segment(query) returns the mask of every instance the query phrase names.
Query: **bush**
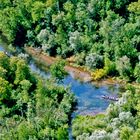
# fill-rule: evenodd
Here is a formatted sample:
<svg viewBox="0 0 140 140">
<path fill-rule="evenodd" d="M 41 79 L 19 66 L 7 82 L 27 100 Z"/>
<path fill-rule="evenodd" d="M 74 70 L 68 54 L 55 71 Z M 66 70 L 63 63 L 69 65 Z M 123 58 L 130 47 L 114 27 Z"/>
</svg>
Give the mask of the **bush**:
<svg viewBox="0 0 140 140">
<path fill-rule="evenodd" d="M 128 80 L 132 77 L 132 69 L 131 65 L 130 60 L 127 56 L 124 56 L 122 57 L 117 61 L 116 66 L 118 67 L 116 67 L 121 77 Z"/>
<path fill-rule="evenodd" d="M 62 81 L 63 79 L 67 74 L 67 73 L 64 68 L 66 63 L 64 63 L 66 62 L 62 60 L 58 60 L 58 61 L 51 65 L 50 70 L 50 71 L 52 78 L 53 78 L 58 82 Z"/>
<path fill-rule="evenodd" d="M 6 70 L 2 67 L 0 65 L 0 77 L 2 78 L 6 78 L 6 76 L 7 70 Z"/>
<path fill-rule="evenodd" d="M 104 130 L 98 130 L 96 131 L 91 135 L 89 140 L 94 140 L 92 139 L 99 140 L 111 140 L 110 135 Z"/>
<path fill-rule="evenodd" d="M 81 33 L 77 31 L 73 32 L 72 32 L 68 35 L 70 36 L 69 39 L 70 49 L 71 47 L 74 51 L 76 53 L 82 50 L 81 38 L 80 40 L 81 36 Z"/>
<path fill-rule="evenodd" d="M 42 29 L 38 35 L 37 34 L 37 38 L 39 42 L 44 44 L 45 43 L 46 43 L 48 39 L 49 33 L 46 29 Z"/>
<path fill-rule="evenodd" d="M 104 70 L 105 70 L 107 75 L 115 75 L 116 73 L 116 66 L 115 62 L 111 61 L 108 57 L 105 57 L 104 63 L 105 67 L 104 65 Z"/>
<path fill-rule="evenodd" d="M 34 129 L 32 124 L 26 122 L 22 122 L 22 124 L 21 122 L 17 129 L 18 137 L 20 140 L 31 139 L 29 138 L 33 139 L 31 138 L 36 138 L 36 134 L 37 136 L 35 129 Z"/>
<path fill-rule="evenodd" d="M 75 60 L 78 65 L 84 65 L 85 63 L 85 54 L 86 56 L 85 52 L 81 52 L 81 53 L 76 55 Z"/>
<path fill-rule="evenodd" d="M 86 56 L 86 65 L 92 69 L 101 68 L 103 67 L 103 56 L 99 55 L 95 53 L 92 53 Z"/>
<path fill-rule="evenodd" d="M 68 127 L 69 126 L 65 125 L 63 126 L 59 128 L 58 127 L 57 134 L 57 140 L 68 140 Z"/>
<path fill-rule="evenodd" d="M 136 64 L 134 71 L 134 77 L 136 78 L 136 82 L 140 83 L 140 63 Z"/>
<path fill-rule="evenodd" d="M 138 129 L 134 132 L 133 137 L 133 139 L 136 140 L 140 140 L 140 129 Z"/>
<path fill-rule="evenodd" d="M 35 45 L 35 36 L 36 36 L 34 31 L 30 30 L 28 30 L 26 35 L 28 42 L 29 47 L 30 45 L 33 46 Z"/>
<path fill-rule="evenodd" d="M 72 133 L 74 137 L 76 137 L 85 133 L 87 133 L 85 134 L 89 133 L 91 134 L 94 130 L 99 129 L 105 128 L 106 126 L 106 122 L 104 120 L 104 116 L 105 118 L 104 114 L 99 114 L 95 116 L 78 116 L 73 120 L 72 125 Z"/>
<path fill-rule="evenodd" d="M 96 70 L 92 73 L 92 76 L 94 80 L 99 80 L 107 75 L 106 71 L 103 69 L 98 69 Z"/>
<path fill-rule="evenodd" d="M 121 140 L 130 140 L 132 138 L 130 138 L 133 133 L 133 129 L 130 127 L 125 126 L 121 128 L 120 135 Z"/>
<path fill-rule="evenodd" d="M 90 52 L 99 54 L 103 55 L 104 51 L 104 45 L 101 43 L 94 43 L 90 51 Z M 98 36 L 97 35 L 93 35 L 96 36 L 93 38 L 98 38 Z"/>
</svg>

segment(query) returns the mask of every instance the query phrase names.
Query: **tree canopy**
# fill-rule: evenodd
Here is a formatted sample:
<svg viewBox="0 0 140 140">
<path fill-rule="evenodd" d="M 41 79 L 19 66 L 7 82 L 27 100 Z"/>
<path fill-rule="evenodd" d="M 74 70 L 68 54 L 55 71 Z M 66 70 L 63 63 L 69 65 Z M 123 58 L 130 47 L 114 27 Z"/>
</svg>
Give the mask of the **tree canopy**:
<svg viewBox="0 0 140 140">
<path fill-rule="evenodd" d="M 78 1 L 76 0 L 22 0 L 16 0 L 12 1 L 8 0 L 1 0 L 0 11 L 0 30 L 5 37 L 14 45 L 23 46 L 23 44 L 35 47 L 41 47 L 44 52 L 50 55 L 54 56 L 58 55 L 64 58 L 72 56 L 79 56 L 76 63 L 81 65 L 85 65 L 94 70 L 99 69 L 103 69 L 100 71 L 104 71 L 105 62 L 105 58 L 108 57 L 115 65 L 125 56 L 130 59 L 130 64 L 134 70 L 139 60 L 138 60 L 140 49 L 139 50 L 140 40 L 139 34 L 140 26 L 139 22 L 140 14 L 140 10 L 139 6 L 140 1 L 130 0 L 117 0 L 113 1 L 105 0 L 91 0 L 87 1 L 83 0 Z M 131 71 L 132 75 L 126 79 L 130 80 L 130 81 L 134 80 L 139 81 L 133 71 Z M 94 59 L 98 60 L 99 57 L 103 59 L 101 66 L 94 64 Z M 117 74 L 123 78 L 127 77 L 122 75 L 118 69 L 114 69 L 114 75 Z M 93 53 L 99 56 L 93 59 Z M 108 72 L 104 72 L 102 76 L 106 76 Z M 84 55 L 80 56 L 82 52 Z M 129 70 L 132 68 L 128 68 Z"/>
<path fill-rule="evenodd" d="M 9 58 L 6 54 L 0 52 L 0 111 L 0 139 L 2 140 L 19 139 L 23 140 L 28 139 L 59 139 L 63 138 L 68 139 L 68 126 L 69 116 L 71 115 L 73 104 L 76 101 L 73 95 L 67 87 L 65 89 L 63 86 L 59 85 L 50 79 L 47 79 L 47 81 L 32 73 L 25 60 L 21 59 L 17 57 L 13 57 Z"/>
</svg>

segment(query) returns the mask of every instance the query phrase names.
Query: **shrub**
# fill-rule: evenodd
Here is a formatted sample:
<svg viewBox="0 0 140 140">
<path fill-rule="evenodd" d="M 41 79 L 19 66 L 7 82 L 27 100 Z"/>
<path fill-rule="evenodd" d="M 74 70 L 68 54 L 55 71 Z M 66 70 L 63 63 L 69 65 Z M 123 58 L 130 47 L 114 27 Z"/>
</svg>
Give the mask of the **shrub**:
<svg viewBox="0 0 140 140">
<path fill-rule="evenodd" d="M 85 54 L 86 56 L 85 52 L 81 52 L 80 54 L 77 54 L 75 59 L 77 60 L 75 60 L 78 65 L 84 65 L 85 61 Z"/>
<path fill-rule="evenodd" d="M 104 116 L 105 118 L 104 114 L 99 114 L 95 116 L 87 116 L 89 115 L 85 116 L 78 116 L 73 120 L 72 125 L 72 133 L 74 137 L 76 137 L 85 133 L 87 134 L 89 133 L 91 134 L 94 130 L 99 129 L 105 128 L 106 126 L 106 122 L 104 120 Z M 78 138 L 81 140 L 80 137 Z"/>
<path fill-rule="evenodd" d="M 129 124 L 133 123 L 134 121 L 134 119 L 131 113 L 129 112 L 121 112 L 119 115 L 119 120 L 124 123 Z"/>
<path fill-rule="evenodd" d="M 82 50 L 81 38 L 80 40 L 81 36 L 81 33 L 77 31 L 73 32 L 72 32 L 68 35 L 70 36 L 69 39 L 70 48 L 72 48 L 76 54 L 78 52 L 81 50 Z"/>
<path fill-rule="evenodd" d="M 118 71 L 121 77 L 128 80 L 130 79 L 131 76 L 132 78 L 132 69 L 131 65 L 130 60 L 127 56 L 124 56 L 122 57 L 118 60 L 116 64 L 117 68 Z"/>
<path fill-rule="evenodd" d="M 98 69 L 96 70 L 92 73 L 92 76 L 94 80 L 99 80 L 107 75 L 106 71 L 103 69 Z"/>
<path fill-rule="evenodd" d="M 0 77 L 2 78 L 6 78 L 6 76 L 7 70 L 6 70 L 2 67 L 0 65 Z"/>
<path fill-rule="evenodd" d="M 130 137 L 133 133 L 133 129 L 130 127 L 125 126 L 121 128 L 120 135 L 121 140 L 130 140 Z"/>
<path fill-rule="evenodd" d="M 86 65 L 92 69 L 101 68 L 103 67 L 103 56 L 99 55 L 95 53 L 92 53 L 86 56 Z"/>
<path fill-rule="evenodd" d="M 66 63 L 64 63 L 66 62 L 62 60 L 58 60 L 58 61 L 51 65 L 50 70 L 51 76 L 58 82 L 62 81 L 63 79 L 67 74 L 67 73 L 64 68 Z"/>
<path fill-rule="evenodd" d="M 134 77 L 136 78 L 136 82 L 140 83 L 140 63 L 136 64 L 134 71 Z"/>
<path fill-rule="evenodd" d="M 134 132 L 133 137 L 133 139 L 136 140 L 140 140 L 140 129 L 138 129 Z"/>
<path fill-rule="evenodd" d="M 111 140 L 110 135 L 104 130 L 97 130 L 93 133 L 92 134 L 89 138 L 88 140 Z"/>
<path fill-rule="evenodd" d="M 38 35 L 37 36 L 38 41 L 41 43 L 46 43 L 46 42 L 48 39 L 49 33 L 46 29 L 42 29 Z"/>
<path fill-rule="evenodd" d="M 115 75 L 116 73 L 116 66 L 115 62 L 111 61 L 108 57 L 105 57 L 104 63 L 105 67 L 104 65 L 104 70 L 105 70 L 107 75 Z"/>
<path fill-rule="evenodd" d="M 101 43 L 94 43 L 90 51 L 90 52 L 95 53 L 101 54 L 101 56 L 104 52 L 104 45 Z M 98 38 L 97 34 L 96 36 L 95 34 L 93 38 Z"/>
<path fill-rule="evenodd" d="M 57 140 L 68 140 L 68 127 L 69 126 L 65 125 L 63 126 L 59 128 L 58 127 L 57 134 Z"/>
<path fill-rule="evenodd" d="M 36 133 L 35 129 L 34 129 L 32 124 L 28 123 L 25 121 L 24 121 L 21 123 L 20 124 L 17 129 L 18 134 L 18 138 L 21 140 L 30 139 L 31 138 L 32 140 L 33 136 L 35 138 L 36 137 Z"/>
</svg>

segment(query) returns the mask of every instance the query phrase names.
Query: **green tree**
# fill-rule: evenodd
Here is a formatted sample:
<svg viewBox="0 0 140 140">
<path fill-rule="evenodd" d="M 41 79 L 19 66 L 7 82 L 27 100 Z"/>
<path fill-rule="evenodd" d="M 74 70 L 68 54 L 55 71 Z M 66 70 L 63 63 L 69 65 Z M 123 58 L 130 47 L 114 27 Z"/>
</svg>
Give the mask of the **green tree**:
<svg viewBox="0 0 140 140">
<path fill-rule="evenodd" d="M 40 23 L 41 21 L 44 17 L 44 12 L 46 7 L 44 3 L 40 1 L 35 1 L 33 4 L 33 6 L 31 10 L 31 13 L 34 24 L 35 22 Z"/>
<path fill-rule="evenodd" d="M 8 70 L 9 63 L 9 59 L 7 55 L 4 54 L 6 53 L 0 52 L 0 66 L 5 69 Z"/>
<path fill-rule="evenodd" d="M 37 139 L 36 134 L 37 136 L 35 129 L 34 130 L 33 125 L 28 122 L 24 121 L 21 123 L 20 124 L 17 129 L 18 137 L 18 139 L 23 140 L 31 139 L 35 139 L 36 140 Z"/>
<path fill-rule="evenodd" d="M 134 70 L 134 75 L 136 79 L 136 82 L 140 83 L 140 63 L 139 63 L 137 64 L 136 65 L 136 66 Z"/>
<path fill-rule="evenodd" d="M 14 83 L 17 84 L 21 83 L 19 82 L 25 79 L 31 78 L 30 77 L 30 72 L 29 68 L 24 60 L 19 60 L 16 65 L 17 65 L 17 68 L 15 72 L 15 79 Z"/>
<path fill-rule="evenodd" d="M 67 73 L 64 68 L 65 66 L 65 61 L 61 60 L 58 60 L 58 61 L 51 65 L 50 70 L 51 76 L 57 80 L 55 81 L 61 82 L 62 81 L 64 77 Z"/>
<path fill-rule="evenodd" d="M 10 99 L 12 88 L 8 81 L 7 81 L 1 77 L 0 78 L 0 104 L 4 103 L 8 104 L 6 102 L 6 100 L 10 100 Z"/>
<path fill-rule="evenodd" d="M 104 61 L 104 70 L 105 70 L 107 75 L 115 75 L 116 73 L 116 66 L 115 62 L 111 61 L 107 56 L 105 56 Z"/>
<path fill-rule="evenodd" d="M 130 127 L 124 126 L 126 127 L 122 127 L 121 129 L 120 136 L 121 140 L 130 140 L 130 138 L 133 133 L 133 129 Z"/>
<path fill-rule="evenodd" d="M 4 68 L 0 66 L 0 77 L 3 77 L 1 78 L 6 79 L 6 76 L 7 70 L 4 69 Z"/>
<path fill-rule="evenodd" d="M 136 1 L 138 2 L 133 2 L 129 5 L 128 10 L 131 12 L 133 12 L 137 14 L 140 14 L 140 0 Z"/>
<path fill-rule="evenodd" d="M 65 125 L 63 126 L 59 128 L 58 127 L 57 134 L 57 140 L 64 140 L 62 139 L 68 140 L 69 139 L 68 136 L 68 127 L 69 126 Z"/>
</svg>

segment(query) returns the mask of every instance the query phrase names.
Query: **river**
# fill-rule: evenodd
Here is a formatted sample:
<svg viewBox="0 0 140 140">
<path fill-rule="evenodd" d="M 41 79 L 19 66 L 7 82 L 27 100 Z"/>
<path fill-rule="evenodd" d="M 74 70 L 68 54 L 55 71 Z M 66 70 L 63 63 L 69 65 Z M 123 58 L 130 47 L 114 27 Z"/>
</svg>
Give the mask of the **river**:
<svg viewBox="0 0 140 140">
<path fill-rule="evenodd" d="M 112 85 L 106 84 L 108 85 L 103 85 L 98 87 L 91 83 L 86 83 L 80 82 L 80 81 L 73 78 L 69 75 L 64 78 L 63 83 L 64 86 L 71 85 L 71 90 L 75 95 L 78 101 L 76 109 L 72 115 L 72 118 L 80 114 L 81 115 L 94 115 L 98 113 L 104 113 L 106 109 L 109 105 L 111 101 L 103 99 L 102 96 L 104 95 L 116 97 L 119 90 L 119 88 L 118 84 Z M 33 60 L 31 60 L 29 64 L 31 70 L 41 75 L 42 76 L 47 78 L 49 76 L 48 73 L 45 72 L 39 68 Z M 7 51 L 3 45 L 0 45 L 0 51 Z M 69 139 L 72 140 L 71 129 L 69 131 Z"/>
</svg>

